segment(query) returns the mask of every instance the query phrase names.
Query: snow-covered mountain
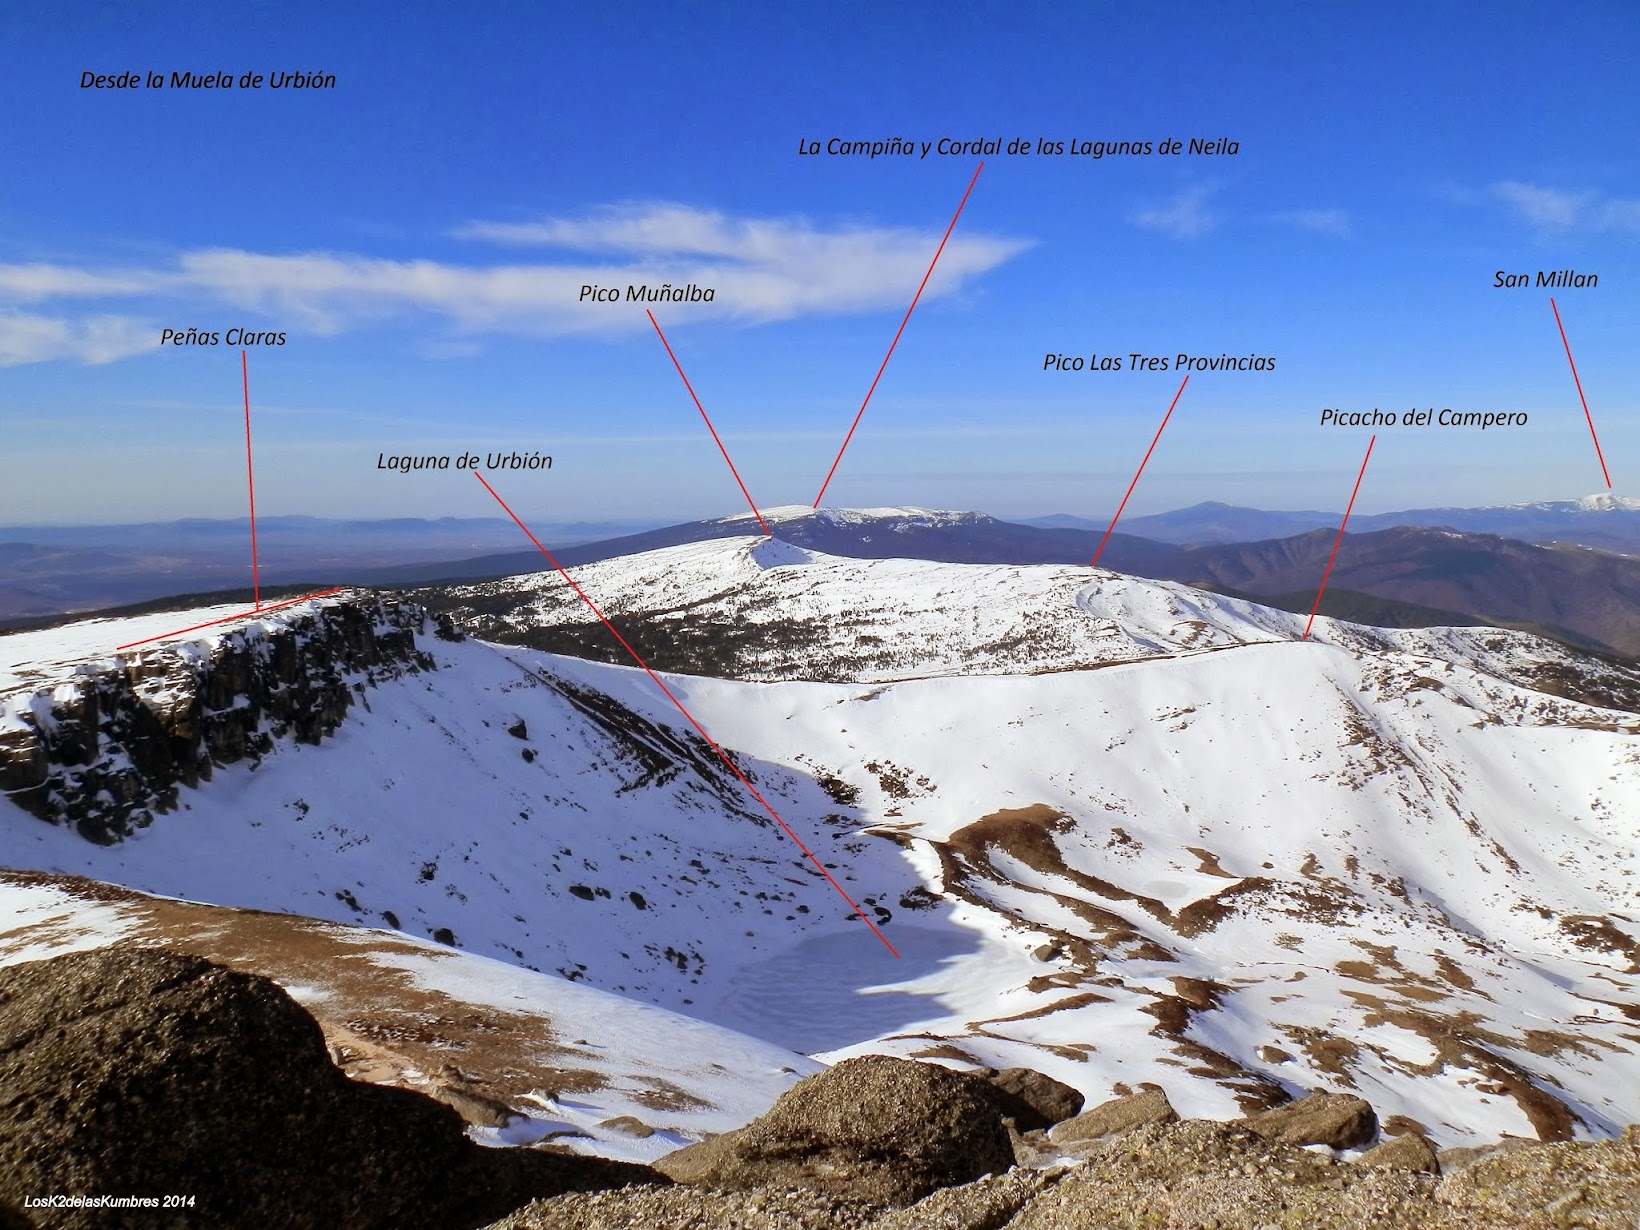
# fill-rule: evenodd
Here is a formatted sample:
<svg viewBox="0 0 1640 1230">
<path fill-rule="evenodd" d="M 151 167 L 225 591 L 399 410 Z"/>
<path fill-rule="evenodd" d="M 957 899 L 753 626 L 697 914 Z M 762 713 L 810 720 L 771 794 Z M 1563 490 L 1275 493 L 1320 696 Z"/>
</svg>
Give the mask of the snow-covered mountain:
<svg viewBox="0 0 1640 1230">
<path fill-rule="evenodd" d="M 759 680 L 881 681 L 938 674 L 1032 674 L 1301 637 L 1307 617 L 1165 581 L 1142 580 L 1077 564 L 961 566 L 915 558 L 839 558 L 796 546 L 779 536 L 698 542 L 587 565 L 575 571 L 603 610 L 653 664 L 689 673 Z M 627 661 L 624 653 L 554 570 L 441 590 L 441 607 L 478 635 Z M 1311 637 L 1355 651 L 1392 649 L 1488 664 L 1516 678 L 1555 670 L 1590 686 L 1622 686 L 1637 675 L 1533 637 L 1513 638 L 1490 628 L 1377 629 L 1321 619 Z"/>
<path fill-rule="evenodd" d="M 1536 502 L 1507 505 L 1510 510 L 1526 510 L 1565 513 L 1594 512 L 1640 512 L 1640 499 L 1621 496 L 1608 492 L 1586 496 L 1575 500 Z"/>
<path fill-rule="evenodd" d="M 108 847 L 9 806 L 0 815 L 0 863 L 93 877 L 167 895 L 383 925 L 670 1009 L 821 1058 L 872 1050 L 1049 1072 L 1095 1098 L 1154 1080 L 1184 1114 L 1224 1117 L 1310 1087 L 1356 1088 L 1383 1112 L 1419 1119 L 1438 1139 L 1605 1134 L 1630 1119 L 1640 1088 L 1640 740 L 1640 674 L 1527 635 L 1487 629 L 1372 630 L 1321 619 L 1306 642 L 1302 617 L 1172 585 L 1083 568 L 841 559 L 779 540 L 738 536 L 576 568 L 577 581 L 667 677 L 667 684 L 900 951 L 881 946 L 640 670 L 414 629 L 412 613 L 372 617 L 384 635 L 413 634 L 393 667 L 339 673 L 359 699 L 316 746 L 279 738 L 178 794 L 178 807 Z M 194 648 L 92 653 L 73 666 L 47 648 L 85 630 L 0 638 L 0 654 L 38 664 L 11 677 L 3 722 L 23 741 L 110 672 L 150 676 L 180 656 L 265 658 L 281 635 L 300 643 L 353 596 L 275 627 L 218 634 Z M 465 589 L 466 623 L 544 628 L 588 653 L 608 635 L 550 573 Z M 135 639 L 105 626 L 99 644 Z"/>
</svg>

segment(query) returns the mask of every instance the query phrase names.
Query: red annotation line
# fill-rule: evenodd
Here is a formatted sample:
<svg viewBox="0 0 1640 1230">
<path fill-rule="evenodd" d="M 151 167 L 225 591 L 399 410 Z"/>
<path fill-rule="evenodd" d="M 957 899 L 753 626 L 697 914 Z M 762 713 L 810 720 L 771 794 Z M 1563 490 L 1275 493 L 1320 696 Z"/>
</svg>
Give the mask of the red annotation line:
<svg viewBox="0 0 1640 1230">
<path fill-rule="evenodd" d="M 1346 526 L 1362 481 L 1376 438 L 1375 433 L 1369 440 L 1369 444 L 1333 548 L 1320 585 L 1316 599 L 1305 628 L 1304 639 L 1308 639 L 1323 596 L 1344 535 Z"/>
<path fill-rule="evenodd" d="M 260 596 L 253 466 L 252 460 L 250 406 L 248 387 L 248 363 L 246 351 L 242 348 L 242 377 L 244 389 L 244 401 L 247 465 L 247 479 L 249 494 L 253 576 L 253 597 L 256 611 L 261 609 Z"/>
<path fill-rule="evenodd" d="M 1122 500 L 1089 566 L 1097 567 L 1100 558 L 1131 495 L 1159 440 L 1162 433 L 1190 378 L 1187 374 L 1168 409 L 1156 434 Z"/>
<path fill-rule="evenodd" d="M 921 282 L 861 405 L 828 474 L 812 506 L 818 508 L 872 396 L 922 294 L 985 164 L 981 160 Z"/>
<path fill-rule="evenodd" d="M 1612 485 L 1598 438 L 1581 384 L 1555 300 L 1552 296 L 1550 301 L 1579 396 L 1588 424 L 1605 481 L 1609 490 Z"/>
<path fill-rule="evenodd" d="M 202 629 L 243 619 L 248 619 L 309 600 L 332 595 L 341 592 L 343 587 L 319 591 L 263 607 L 259 606 L 253 610 L 232 615 L 141 640 L 117 646 L 116 651 L 137 647 Z"/>
<path fill-rule="evenodd" d="M 751 795 L 774 820 L 855 914 L 897 959 L 900 955 L 878 928 L 788 825 L 666 685 L 633 648 L 549 551 L 544 547 L 482 475 L 475 471 L 474 475 L 577 595 L 744 786 Z"/>
<path fill-rule="evenodd" d="M 766 536 L 770 535 L 770 531 L 748 491 L 720 438 L 654 316 L 646 308 L 646 314 L 665 348 L 697 409 L 705 422 L 726 463 L 759 524 Z"/>
</svg>

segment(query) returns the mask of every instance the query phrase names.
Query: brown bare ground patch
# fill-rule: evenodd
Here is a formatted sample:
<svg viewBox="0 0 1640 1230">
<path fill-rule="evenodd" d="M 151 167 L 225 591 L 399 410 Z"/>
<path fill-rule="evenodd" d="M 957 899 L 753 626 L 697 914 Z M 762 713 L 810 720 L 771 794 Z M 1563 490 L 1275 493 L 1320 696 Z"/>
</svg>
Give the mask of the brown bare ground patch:
<svg viewBox="0 0 1640 1230">
<path fill-rule="evenodd" d="M 1177 996 L 1196 1011 L 1205 1011 L 1217 1008 L 1225 997 L 1230 993 L 1230 988 L 1209 980 L 1191 977 L 1175 976 L 1169 979 Z"/>
<path fill-rule="evenodd" d="M 1286 1038 L 1303 1050 L 1315 1068 L 1332 1076 L 1341 1085 L 1351 1088 L 1356 1087 L 1353 1070 L 1359 1059 L 1360 1049 L 1356 1043 L 1319 1028 L 1288 1025 L 1281 1028 Z"/>
<path fill-rule="evenodd" d="M 1109 997 L 1089 992 L 1084 992 L 1017 1014 L 969 1023 L 968 1028 L 978 1030 L 987 1025 L 994 1025 L 1043 1018 L 1056 1012 L 1073 1010 L 1097 1003 L 1107 1003 L 1112 1002 Z"/>
<path fill-rule="evenodd" d="M 983 1068 L 988 1067 L 976 1057 L 961 1048 L 949 1043 L 942 1042 L 935 1045 L 922 1048 L 910 1053 L 915 1059 L 948 1060 L 968 1065 L 975 1068 Z"/>
<path fill-rule="evenodd" d="M 650 1109 L 661 1112 L 679 1113 L 709 1109 L 711 1104 L 666 1081 L 651 1077 L 641 1078 L 644 1086 L 628 1094 L 632 1099 Z"/>
<path fill-rule="evenodd" d="M 1499 1051 L 1509 1049 L 1528 1049 L 1528 1039 L 1511 1039 L 1487 1028 L 1477 1014 L 1466 1011 L 1440 1015 L 1388 1001 L 1368 993 L 1345 989 L 1344 994 L 1369 1011 L 1364 1023 L 1368 1028 L 1387 1023 L 1421 1036 L 1435 1050 L 1435 1058 L 1427 1064 L 1399 1063 L 1401 1069 L 1412 1075 L 1427 1076 L 1454 1068 L 1472 1071 L 1513 1098 L 1542 1141 L 1571 1140 L 1580 1120 L 1568 1106 L 1533 1082 L 1529 1073 Z M 1537 1047 L 1583 1046 L 1581 1040 L 1546 1030 L 1547 1036 L 1535 1039 Z M 1548 1056 L 1559 1052 L 1552 1048 L 1533 1051 Z"/>
<path fill-rule="evenodd" d="M 1239 878 L 1223 870 L 1219 857 L 1211 851 L 1201 848 L 1185 846 L 1186 850 L 1198 859 L 1197 871 L 1202 874 L 1206 874 L 1227 879 Z"/>
<path fill-rule="evenodd" d="M 997 848 L 1040 873 L 1066 878 L 1078 887 L 1109 900 L 1132 902 L 1156 919 L 1170 922 L 1172 913 L 1160 902 L 1067 866 L 1053 835 L 1071 831 L 1075 822 L 1063 812 L 1043 804 L 1034 804 L 1021 808 L 998 810 L 952 833 L 945 844 L 976 867 L 990 866 L 989 849 Z"/>
<path fill-rule="evenodd" d="M 1033 993 L 1041 993 L 1055 989 L 1065 989 L 1080 985 L 1082 980 L 1075 974 L 1068 972 L 1058 972 L 1053 974 L 1032 976 L 1026 984 L 1026 989 Z"/>
<path fill-rule="evenodd" d="M 1235 914 L 1242 899 L 1257 899 L 1277 889 L 1275 882 L 1261 877 L 1247 877 L 1211 896 L 1192 902 L 1179 911 L 1173 924 L 1183 937 L 1192 938 L 1211 932 L 1225 919 Z"/>
<path fill-rule="evenodd" d="M 1140 1011 L 1155 1017 L 1158 1023 L 1150 1032 L 1176 1039 L 1182 1038 L 1194 1010 L 1191 1004 L 1178 996 L 1152 992 L 1155 997 L 1151 1003 L 1143 1006 Z"/>
<path fill-rule="evenodd" d="M 1362 981 L 1377 983 L 1382 982 L 1381 973 L 1378 967 L 1369 962 L 1357 960 L 1340 960 L 1334 967 L 1337 972 L 1346 977 Z"/>
<path fill-rule="evenodd" d="M 1475 981 L 1461 966 L 1444 953 L 1438 953 L 1435 958 L 1436 965 L 1440 974 L 1449 984 L 1466 991 L 1473 991 L 1477 988 Z"/>
<path fill-rule="evenodd" d="M 1587 950 L 1614 954 L 1624 957 L 1629 963 L 1626 973 L 1635 974 L 1640 973 L 1640 942 L 1616 926 L 1609 918 L 1585 915 L 1566 915 L 1559 921 L 1560 930 L 1575 944 Z"/>
<path fill-rule="evenodd" d="M 937 846 L 946 890 L 962 896 L 967 878 L 978 873 L 998 883 L 1012 883 L 992 862 L 991 851 L 999 850 L 1041 874 L 1062 878 L 1090 894 L 1110 901 L 1129 902 L 1188 939 L 1210 931 L 1234 912 L 1239 898 L 1284 890 L 1260 876 L 1240 879 L 1215 895 L 1193 902 L 1175 913 L 1157 899 L 1139 894 L 1067 865 L 1055 837 L 1074 829 L 1074 821 L 1063 812 L 1043 804 L 996 811 L 958 830 Z M 1129 944 L 1146 946 L 1146 958 L 1172 961 L 1172 955 L 1141 936 L 1132 923 L 1111 911 L 1057 893 L 1053 897 L 1098 930 L 1097 940 L 1109 948 Z M 1297 903 L 1302 911 L 1337 916 L 1345 908 L 1313 889 Z M 1199 858 L 1216 860 L 1211 852 L 1192 850 Z M 1219 869 L 1216 874 L 1235 879 Z"/>
</svg>

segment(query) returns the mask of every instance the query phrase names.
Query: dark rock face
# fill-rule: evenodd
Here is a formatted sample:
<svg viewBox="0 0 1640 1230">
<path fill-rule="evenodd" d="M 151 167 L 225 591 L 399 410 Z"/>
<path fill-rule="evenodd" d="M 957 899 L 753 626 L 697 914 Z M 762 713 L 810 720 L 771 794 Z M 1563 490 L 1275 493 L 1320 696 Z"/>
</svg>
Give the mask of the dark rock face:
<svg viewBox="0 0 1640 1230">
<path fill-rule="evenodd" d="M 1022 1132 L 1044 1129 L 1075 1116 L 1081 1111 L 1084 1101 L 1083 1095 L 1074 1088 L 1032 1069 L 1017 1067 L 1004 1070 L 989 1078 L 999 1095 L 1002 1115 L 1013 1119 L 1018 1130 Z"/>
<path fill-rule="evenodd" d="M 519 1150 L 485 1150 L 466 1138 L 456 1112 L 412 1091 L 353 1083 L 330 1063 L 320 1028 L 277 984 L 189 957 L 153 950 L 109 948 L 0 970 L 0 1206 L 26 1207 L 26 1198 L 52 1194 L 192 1195 L 193 1207 L 167 1211 L 34 1210 L 39 1225 L 74 1230 L 120 1226 L 183 1228 L 279 1227 L 283 1230 L 460 1230 L 492 1220 L 536 1197 L 661 1179 L 646 1168 Z"/>
<path fill-rule="evenodd" d="M 880 1206 L 906 1206 L 937 1189 L 968 1182 L 988 1173 L 1001 1174 L 1014 1164 L 1013 1150 L 992 1089 L 984 1080 L 935 1065 L 886 1056 L 868 1056 L 847 1060 L 788 1089 L 767 1114 L 740 1130 L 666 1156 L 656 1167 L 678 1181 L 729 1189 L 784 1185 L 817 1189 Z"/>
<path fill-rule="evenodd" d="M 21 807 L 54 824 L 71 824 L 88 840 L 111 845 L 178 805 L 180 786 L 195 786 L 217 766 L 262 756 L 282 737 L 315 745 L 334 732 L 364 688 L 411 671 L 434 669 L 435 663 L 414 644 L 425 618 L 421 608 L 401 602 L 361 599 L 336 603 L 270 632 L 249 628 L 226 634 L 206 659 L 194 660 L 173 647 L 161 646 L 128 654 L 122 667 L 74 676 L 72 696 L 44 692 L 22 711 L 23 727 L 0 730 L 0 785 Z"/>
</svg>

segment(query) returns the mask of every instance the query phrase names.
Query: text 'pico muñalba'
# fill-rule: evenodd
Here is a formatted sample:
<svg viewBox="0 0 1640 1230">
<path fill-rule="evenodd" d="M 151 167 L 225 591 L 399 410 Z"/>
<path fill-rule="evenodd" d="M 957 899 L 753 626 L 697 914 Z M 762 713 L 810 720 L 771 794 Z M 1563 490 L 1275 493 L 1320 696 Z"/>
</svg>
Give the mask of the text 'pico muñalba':
<svg viewBox="0 0 1640 1230">
<path fill-rule="evenodd" d="M 715 287 L 700 287 L 693 282 L 678 286 L 666 282 L 657 286 L 628 284 L 625 289 L 624 301 L 630 303 L 712 303 L 715 299 Z M 620 287 L 605 287 L 594 284 L 582 284 L 577 302 L 618 303 L 623 301 Z"/>
</svg>

